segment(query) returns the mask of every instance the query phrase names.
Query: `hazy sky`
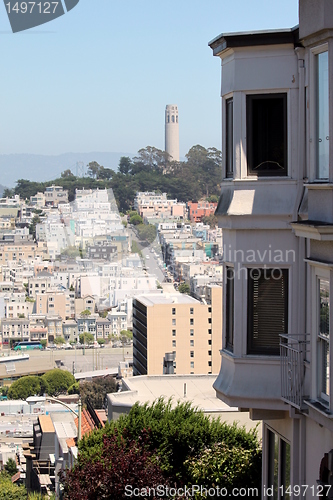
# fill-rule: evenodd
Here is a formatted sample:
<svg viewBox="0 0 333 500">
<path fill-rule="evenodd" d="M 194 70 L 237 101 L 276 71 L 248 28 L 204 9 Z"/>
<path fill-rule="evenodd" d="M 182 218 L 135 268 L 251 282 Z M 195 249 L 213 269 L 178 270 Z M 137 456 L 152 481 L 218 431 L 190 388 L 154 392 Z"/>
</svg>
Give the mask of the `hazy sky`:
<svg viewBox="0 0 333 500">
<path fill-rule="evenodd" d="M 164 112 L 166 104 L 177 104 L 179 108 L 180 136 L 180 153 L 183 157 L 192 145 L 199 144 L 221 148 L 220 85 L 220 60 L 213 57 L 208 42 L 222 32 L 293 27 L 298 21 L 298 0 L 80 0 L 78 6 L 64 16 L 39 28 L 12 35 L 3 1 L 0 6 L 1 73 L 0 154 L 19 153 L 55 154 L 70 152 L 109 151 L 135 153 L 142 147 L 149 145 L 164 149 Z"/>
</svg>

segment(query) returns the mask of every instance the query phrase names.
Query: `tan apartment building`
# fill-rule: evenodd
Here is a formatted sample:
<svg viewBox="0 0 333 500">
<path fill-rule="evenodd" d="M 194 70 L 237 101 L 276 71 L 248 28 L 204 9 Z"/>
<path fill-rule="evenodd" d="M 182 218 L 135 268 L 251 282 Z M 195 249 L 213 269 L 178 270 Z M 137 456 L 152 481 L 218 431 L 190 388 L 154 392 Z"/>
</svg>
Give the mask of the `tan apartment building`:
<svg viewBox="0 0 333 500">
<path fill-rule="evenodd" d="M 64 190 L 61 186 L 57 186 L 54 185 L 46 187 L 44 194 L 45 198 L 45 205 L 58 206 L 60 202 L 61 203 L 68 203 L 68 190 Z"/>
<path fill-rule="evenodd" d="M 62 292 L 52 291 L 48 291 L 44 293 L 40 292 L 36 294 L 36 302 L 35 302 L 37 314 L 55 314 L 61 316 L 64 321 L 67 318 L 73 318 L 75 314 L 75 303 L 74 292 L 70 292 L 66 291 Z"/>
<path fill-rule="evenodd" d="M 221 332 L 222 324 L 222 287 L 213 286 L 209 288 L 209 295 L 207 303 L 203 303 L 187 295 L 178 293 L 141 296 L 137 297 L 133 300 L 133 375 L 159 375 L 165 373 L 190 374 L 203 374 L 218 373 L 220 366 L 220 350 L 222 346 Z"/>
<path fill-rule="evenodd" d="M 47 254 L 47 246 L 37 244 L 32 241 L 19 241 L 17 242 L 9 241 L 7 242 L 0 242 L 0 265 L 5 265 L 9 261 L 14 261 L 33 260 L 37 258 L 43 259 Z"/>
</svg>

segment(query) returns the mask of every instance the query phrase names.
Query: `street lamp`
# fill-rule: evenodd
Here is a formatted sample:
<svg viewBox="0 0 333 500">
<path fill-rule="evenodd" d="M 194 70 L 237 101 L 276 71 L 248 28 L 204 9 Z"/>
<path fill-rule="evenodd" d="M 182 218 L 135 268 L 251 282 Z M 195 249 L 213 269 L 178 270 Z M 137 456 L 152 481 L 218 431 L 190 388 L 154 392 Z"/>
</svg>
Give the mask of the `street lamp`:
<svg viewBox="0 0 333 500">
<path fill-rule="evenodd" d="M 81 431 L 82 407 L 82 403 L 81 398 L 79 398 L 78 407 L 78 415 L 76 415 L 76 413 L 70 406 L 58 399 L 53 397 L 47 396 L 46 395 L 46 400 L 55 402 L 65 407 L 66 408 L 76 416 L 74 417 L 78 416 L 78 429 L 77 442 L 78 444 L 81 440 Z"/>
</svg>

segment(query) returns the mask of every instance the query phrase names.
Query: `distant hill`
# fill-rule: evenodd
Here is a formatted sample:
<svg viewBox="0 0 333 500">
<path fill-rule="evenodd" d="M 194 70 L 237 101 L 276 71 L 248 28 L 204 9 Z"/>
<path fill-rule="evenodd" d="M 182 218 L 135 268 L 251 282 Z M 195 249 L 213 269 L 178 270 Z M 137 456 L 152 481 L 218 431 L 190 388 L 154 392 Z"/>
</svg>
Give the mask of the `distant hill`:
<svg viewBox="0 0 333 500">
<path fill-rule="evenodd" d="M 15 182 L 19 179 L 26 179 L 32 181 L 47 181 L 58 178 L 63 170 L 70 169 L 76 176 L 76 162 L 83 162 L 85 167 L 90 161 L 96 161 L 106 168 L 117 170 L 119 162 L 120 156 L 128 156 L 132 158 L 135 155 L 131 153 L 111 152 L 93 152 L 89 153 L 67 153 L 59 155 L 12 154 L 8 155 L 0 155 L 0 182 L 9 187 L 15 187 Z M 3 186 L 0 184 L 0 193 Z"/>
</svg>

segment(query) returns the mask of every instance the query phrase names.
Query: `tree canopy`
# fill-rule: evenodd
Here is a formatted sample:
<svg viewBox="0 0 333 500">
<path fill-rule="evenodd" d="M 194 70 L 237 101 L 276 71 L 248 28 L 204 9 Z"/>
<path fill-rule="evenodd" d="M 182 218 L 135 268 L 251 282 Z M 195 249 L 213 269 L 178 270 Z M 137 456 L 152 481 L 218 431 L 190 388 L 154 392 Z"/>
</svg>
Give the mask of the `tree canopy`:
<svg viewBox="0 0 333 500">
<path fill-rule="evenodd" d="M 73 499 L 103 498 L 107 500 L 116 500 L 124 498 L 125 485 L 136 487 L 141 485 L 153 487 L 157 484 L 167 484 L 179 487 L 198 483 L 208 488 L 218 484 L 220 488 L 255 487 L 260 491 L 261 479 L 261 451 L 255 430 L 246 433 L 245 428 L 227 424 L 218 420 L 211 419 L 191 406 L 191 402 L 173 405 L 171 400 L 166 402 L 161 398 L 151 405 L 143 405 L 135 404 L 128 415 L 121 416 L 117 421 L 108 423 L 105 428 L 95 431 L 84 437 L 80 444 L 78 462 L 72 470 L 63 477 L 65 497 Z M 136 460 L 139 466 L 133 465 Z"/>
<path fill-rule="evenodd" d="M 194 145 L 186 155 L 186 161 L 178 162 L 171 162 L 166 152 L 150 146 L 139 150 L 137 156 L 132 159 L 125 157 L 120 158 L 118 171 L 104 167 L 93 161 L 88 164 L 88 177 L 76 177 L 67 169 L 62 173 L 60 178 L 46 182 L 34 182 L 24 179 L 19 179 L 14 190 L 14 194 L 18 194 L 25 200 L 39 191 L 44 192 L 46 187 L 56 183 L 69 191 L 69 201 L 73 201 L 75 197 L 75 188 L 82 189 L 112 188 L 119 210 L 125 212 L 132 207 L 136 191 L 157 191 L 166 192 L 169 198 L 176 198 L 180 201 L 196 201 L 203 197 L 219 196 L 222 177 L 221 151 L 215 148 L 205 148 L 200 145 Z"/>
</svg>

